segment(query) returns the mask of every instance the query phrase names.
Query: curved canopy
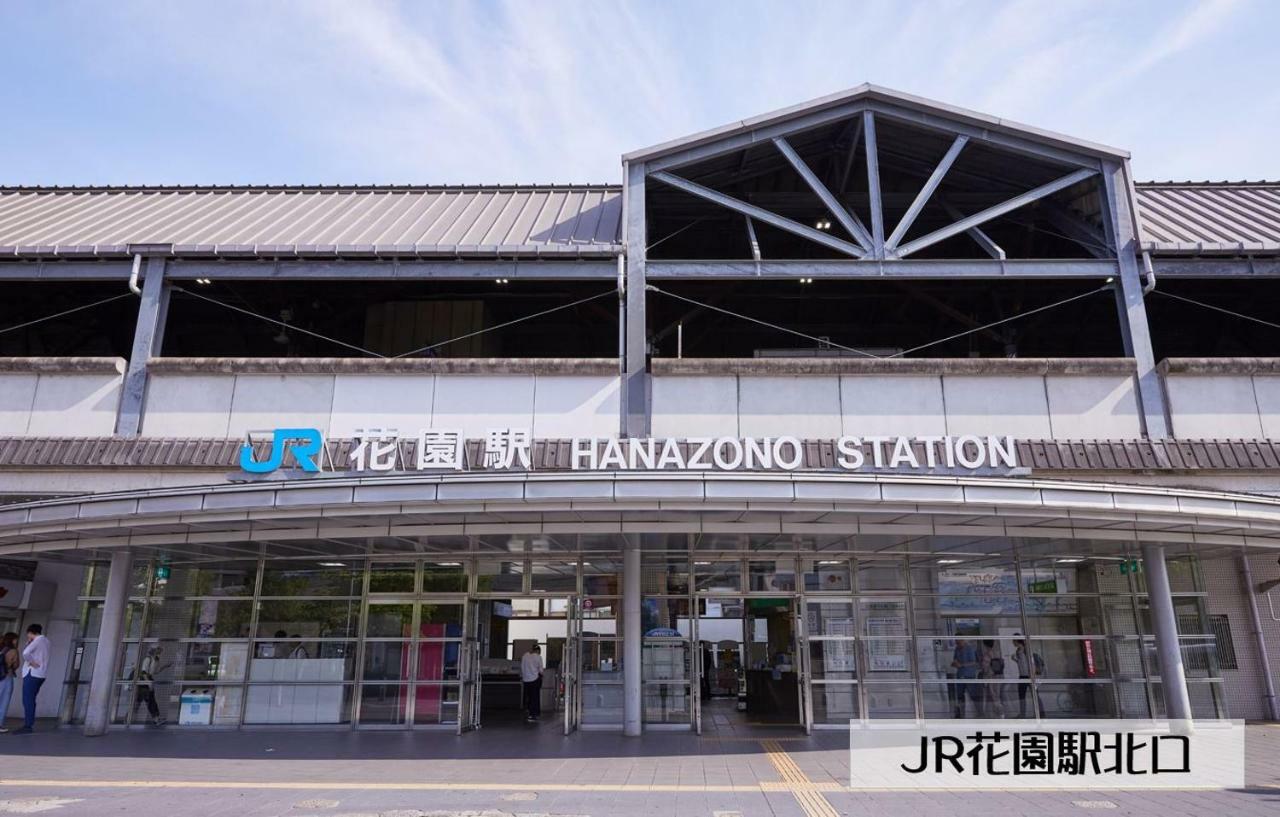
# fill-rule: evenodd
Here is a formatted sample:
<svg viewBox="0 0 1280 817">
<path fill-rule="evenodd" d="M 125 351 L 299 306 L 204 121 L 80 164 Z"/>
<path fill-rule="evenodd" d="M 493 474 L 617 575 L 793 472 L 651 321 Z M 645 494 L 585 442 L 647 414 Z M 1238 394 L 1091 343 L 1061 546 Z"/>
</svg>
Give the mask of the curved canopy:
<svg viewBox="0 0 1280 817">
<path fill-rule="evenodd" d="M 74 560 L 99 558 L 114 547 L 210 559 L 259 554 L 263 542 L 279 548 L 281 555 L 428 553 L 434 537 L 506 537 L 518 535 L 761 534 L 783 537 L 796 550 L 801 537 L 847 540 L 851 536 L 881 537 L 887 542 L 936 537 L 972 544 L 997 537 L 1087 540 L 1122 544 L 1146 542 L 1212 547 L 1280 548 L 1280 498 L 1158 487 L 983 477 L 925 477 L 805 473 L 759 474 L 613 472 L 609 473 L 555 473 L 408 475 L 263 481 L 70 497 L 15 505 L 0 512 L 0 556 L 39 554 Z"/>
</svg>

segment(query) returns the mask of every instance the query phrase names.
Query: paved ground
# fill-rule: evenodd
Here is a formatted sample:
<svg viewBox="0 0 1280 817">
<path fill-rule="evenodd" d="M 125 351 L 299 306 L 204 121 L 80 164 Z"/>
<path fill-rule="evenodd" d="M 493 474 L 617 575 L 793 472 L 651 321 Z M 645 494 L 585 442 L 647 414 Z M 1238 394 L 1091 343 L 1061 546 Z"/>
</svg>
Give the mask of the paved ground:
<svg viewBox="0 0 1280 817">
<path fill-rule="evenodd" d="M 847 736 L 839 731 L 805 737 L 790 729 L 750 727 L 722 721 L 700 739 L 687 733 L 653 732 L 638 740 L 603 732 L 581 732 L 565 739 L 552 724 L 483 730 L 460 737 L 440 732 L 258 731 L 200 733 L 171 729 L 119 732 L 91 740 L 72 729 L 48 729 L 29 736 L 0 736 L 0 814 L 37 812 L 66 817 L 124 814 L 217 817 L 357 817 L 419 817 L 423 815 L 696 815 L 700 817 L 762 816 L 909 815 L 916 817 L 1056 817 L 1102 810 L 1109 814 L 1203 817 L 1208 814 L 1280 815 L 1280 726 L 1250 726 L 1248 789 L 1216 792 L 848 792 Z"/>
</svg>

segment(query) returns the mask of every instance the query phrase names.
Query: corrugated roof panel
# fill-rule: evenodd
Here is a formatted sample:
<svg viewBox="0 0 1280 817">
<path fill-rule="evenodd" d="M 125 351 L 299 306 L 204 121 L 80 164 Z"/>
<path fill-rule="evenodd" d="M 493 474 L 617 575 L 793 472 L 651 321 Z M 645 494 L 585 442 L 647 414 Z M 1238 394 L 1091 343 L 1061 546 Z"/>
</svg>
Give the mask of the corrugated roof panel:
<svg viewBox="0 0 1280 817">
<path fill-rule="evenodd" d="M 89 251 L 105 247 L 121 252 L 130 244 L 170 244 L 190 251 L 215 252 L 217 247 L 255 248 L 268 255 L 304 247 L 309 252 L 361 247 L 363 251 L 454 254 L 460 247 L 536 255 L 550 250 L 569 248 L 612 254 L 618 250 L 622 191 L 616 187 L 535 187 L 415 188 L 391 187 L 349 188 L 0 188 L 0 248 L 41 247 L 41 252 Z"/>
<path fill-rule="evenodd" d="M 1156 252 L 1195 253 L 1280 253 L 1280 182 L 1200 183 L 1166 183 L 1137 184 L 1138 207 L 1144 249 Z"/>
</svg>

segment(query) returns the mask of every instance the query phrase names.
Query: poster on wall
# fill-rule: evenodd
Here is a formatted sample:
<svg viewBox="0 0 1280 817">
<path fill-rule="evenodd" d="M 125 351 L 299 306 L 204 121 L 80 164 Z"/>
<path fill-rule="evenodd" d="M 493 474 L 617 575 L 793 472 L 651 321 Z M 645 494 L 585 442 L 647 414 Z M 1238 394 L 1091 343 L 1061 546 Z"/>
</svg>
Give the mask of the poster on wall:
<svg viewBox="0 0 1280 817">
<path fill-rule="evenodd" d="M 940 612 L 947 615 L 1003 615 L 1016 616 L 1021 614 L 1017 572 L 1012 568 L 942 569 L 937 576 Z M 1068 569 L 1041 570 L 1024 571 L 1024 602 L 1028 614 L 1073 613 L 1077 610 L 1076 599 L 1062 595 L 1075 592 L 1075 571 Z"/>
</svg>

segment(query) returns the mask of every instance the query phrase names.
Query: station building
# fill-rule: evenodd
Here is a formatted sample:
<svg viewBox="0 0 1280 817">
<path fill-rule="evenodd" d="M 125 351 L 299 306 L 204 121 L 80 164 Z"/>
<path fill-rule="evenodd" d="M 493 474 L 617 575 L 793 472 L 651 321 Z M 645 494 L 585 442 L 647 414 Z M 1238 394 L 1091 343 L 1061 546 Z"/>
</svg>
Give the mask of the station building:
<svg viewBox="0 0 1280 817">
<path fill-rule="evenodd" d="M 0 188 L 0 615 L 3 630 L 43 623 L 56 651 L 40 714 L 95 732 L 147 723 L 146 688 L 174 727 L 193 730 L 265 725 L 465 731 L 522 722 L 517 661 L 536 643 L 546 662 L 543 728 L 713 731 L 755 722 L 807 730 L 881 718 L 1004 717 L 1277 718 L 1273 657 L 1280 651 L 1280 328 L 1270 321 L 1280 288 L 1280 183 L 1134 183 L 1125 151 L 877 87 L 865 86 L 622 156 L 621 184 L 518 186 Z"/>
</svg>

